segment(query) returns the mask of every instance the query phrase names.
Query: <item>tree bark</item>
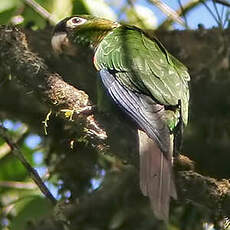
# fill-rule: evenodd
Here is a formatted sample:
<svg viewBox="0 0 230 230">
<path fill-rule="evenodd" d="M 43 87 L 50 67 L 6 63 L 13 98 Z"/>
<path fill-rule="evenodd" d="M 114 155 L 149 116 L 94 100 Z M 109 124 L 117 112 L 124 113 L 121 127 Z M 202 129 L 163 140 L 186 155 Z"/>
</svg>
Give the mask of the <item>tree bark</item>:
<svg viewBox="0 0 230 230">
<path fill-rule="evenodd" d="M 29 30 L 22 32 L 19 28 L 8 26 L 0 26 L 0 78 L 7 80 L 9 73 L 13 78 L 5 91 L 4 85 L 0 89 L 0 116 L 5 117 L 13 117 L 25 121 L 29 120 L 32 127 L 38 131 L 41 127 L 33 120 L 34 115 L 41 117 L 50 108 L 62 118 L 74 120 L 67 125 L 79 131 L 78 135 L 92 143 L 97 152 L 112 153 L 119 159 L 137 167 L 138 169 L 138 158 L 136 136 L 136 130 L 132 123 L 127 122 L 126 118 L 113 108 L 110 112 L 100 112 L 95 106 L 97 102 L 96 74 L 91 61 L 92 55 L 89 51 L 79 55 L 75 59 L 68 57 L 57 58 L 52 54 L 50 43 L 51 34 L 49 30 L 33 32 Z M 188 158 L 176 158 L 176 180 L 180 201 L 184 202 L 188 200 L 210 210 L 217 215 L 230 216 L 230 182 L 222 178 L 229 178 L 229 164 L 230 160 L 229 147 L 230 103 L 229 90 L 230 82 L 229 59 L 229 31 L 212 30 L 155 32 L 169 51 L 181 60 L 187 65 L 191 74 L 191 95 L 190 124 L 185 135 L 184 151 L 195 163 L 195 170 Z M 96 192 L 90 199 L 100 200 Z M 26 97 L 26 92 L 32 92 L 33 96 Z M 78 208 L 80 213 L 84 202 Z M 126 170 L 120 166 L 119 170 Z M 109 189 L 105 186 L 104 190 Z"/>
</svg>

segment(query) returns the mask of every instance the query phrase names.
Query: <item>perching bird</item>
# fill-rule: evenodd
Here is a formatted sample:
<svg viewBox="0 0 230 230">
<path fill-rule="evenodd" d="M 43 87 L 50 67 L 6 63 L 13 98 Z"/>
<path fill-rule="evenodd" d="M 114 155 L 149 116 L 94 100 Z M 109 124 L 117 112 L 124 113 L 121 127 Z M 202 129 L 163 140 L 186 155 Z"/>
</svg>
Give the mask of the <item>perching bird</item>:
<svg viewBox="0 0 230 230">
<path fill-rule="evenodd" d="M 55 28 L 51 43 L 54 50 L 58 53 L 71 53 L 79 47 L 88 47 L 94 50 L 94 64 L 108 93 L 114 101 L 138 126 L 139 143 L 140 163 L 140 186 L 142 193 L 150 198 L 152 208 L 156 217 L 168 221 L 170 197 L 177 198 L 176 188 L 173 176 L 172 165 L 173 154 L 180 145 L 183 128 L 187 123 L 188 117 L 189 90 L 188 85 L 190 78 L 185 66 L 168 52 L 160 42 L 155 38 L 150 38 L 145 32 L 138 28 L 133 26 L 120 24 L 109 20 L 86 15 L 68 17 L 58 23 Z"/>
</svg>

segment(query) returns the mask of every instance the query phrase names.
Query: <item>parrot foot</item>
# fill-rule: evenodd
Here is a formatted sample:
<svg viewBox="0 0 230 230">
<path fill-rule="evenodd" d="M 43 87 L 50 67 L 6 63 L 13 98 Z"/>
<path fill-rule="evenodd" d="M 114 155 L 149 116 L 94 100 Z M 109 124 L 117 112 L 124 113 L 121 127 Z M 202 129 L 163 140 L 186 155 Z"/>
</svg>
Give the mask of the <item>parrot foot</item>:
<svg viewBox="0 0 230 230">
<path fill-rule="evenodd" d="M 65 118 L 70 119 L 68 120 L 73 121 L 76 115 L 77 116 L 82 115 L 87 116 L 92 114 L 95 110 L 96 106 L 90 105 L 91 106 L 86 106 L 82 108 L 77 109 L 79 110 L 71 109 L 73 110 L 69 109 L 65 109 L 59 110 L 64 113 Z"/>
<path fill-rule="evenodd" d="M 96 107 L 95 105 L 90 105 L 88 106 L 87 106 L 78 110 L 79 111 L 75 111 L 76 114 L 78 115 L 82 114 L 81 115 L 83 114 L 84 115 L 90 115 L 95 111 Z"/>
<path fill-rule="evenodd" d="M 102 129 L 95 119 L 96 118 L 92 115 L 91 115 L 87 117 L 87 124 L 88 122 L 87 128 L 85 128 L 87 133 L 91 136 L 96 136 L 101 140 L 105 140 L 107 137 L 107 135 L 104 129 Z"/>
</svg>

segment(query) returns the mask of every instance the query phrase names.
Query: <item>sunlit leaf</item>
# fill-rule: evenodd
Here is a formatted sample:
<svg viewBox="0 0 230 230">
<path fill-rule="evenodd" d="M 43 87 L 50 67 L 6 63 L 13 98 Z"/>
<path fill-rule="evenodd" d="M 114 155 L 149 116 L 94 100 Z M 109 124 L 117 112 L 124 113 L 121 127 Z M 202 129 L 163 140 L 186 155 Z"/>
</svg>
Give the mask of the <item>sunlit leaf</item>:
<svg viewBox="0 0 230 230">
<path fill-rule="evenodd" d="M 4 13 L 2 12 L 7 11 L 14 8 L 18 6 L 19 2 L 18 0 L 1 0 L 0 9 L 0 13 Z"/>
<path fill-rule="evenodd" d="M 59 20 L 71 15 L 72 13 L 72 0 L 68 0 L 62 1 L 58 0 L 54 0 L 53 3 L 52 12 L 51 10 L 52 15 L 53 15 Z"/>
<path fill-rule="evenodd" d="M 156 17 L 153 12 L 148 8 L 144 6 L 140 5 L 136 5 L 132 8 L 129 8 L 126 13 L 127 13 L 127 17 L 129 21 L 129 23 L 141 28 L 148 29 L 152 29 L 156 28 L 157 24 L 157 20 Z"/>
<path fill-rule="evenodd" d="M 1 0 L 0 3 L 0 24 L 4 24 L 9 23 L 12 16 L 14 16 L 15 13 L 17 9 L 20 5 L 20 1 L 18 0 Z"/>
</svg>

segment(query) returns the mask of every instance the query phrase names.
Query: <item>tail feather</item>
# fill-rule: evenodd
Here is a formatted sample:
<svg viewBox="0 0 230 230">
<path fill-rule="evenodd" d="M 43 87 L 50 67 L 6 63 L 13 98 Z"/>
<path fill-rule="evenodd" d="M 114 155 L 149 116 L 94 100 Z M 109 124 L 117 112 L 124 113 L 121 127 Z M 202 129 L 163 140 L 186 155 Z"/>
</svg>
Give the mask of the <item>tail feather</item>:
<svg viewBox="0 0 230 230">
<path fill-rule="evenodd" d="M 139 133 L 139 141 L 140 163 L 140 186 L 141 190 L 144 195 L 149 197 L 151 202 L 151 206 L 156 217 L 163 220 L 167 221 L 169 213 L 169 205 L 170 197 L 177 198 L 176 190 L 175 185 L 172 174 L 172 164 L 171 159 L 167 159 L 153 140 L 147 136 L 145 132 L 139 130 L 138 135 Z"/>
</svg>

